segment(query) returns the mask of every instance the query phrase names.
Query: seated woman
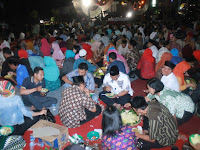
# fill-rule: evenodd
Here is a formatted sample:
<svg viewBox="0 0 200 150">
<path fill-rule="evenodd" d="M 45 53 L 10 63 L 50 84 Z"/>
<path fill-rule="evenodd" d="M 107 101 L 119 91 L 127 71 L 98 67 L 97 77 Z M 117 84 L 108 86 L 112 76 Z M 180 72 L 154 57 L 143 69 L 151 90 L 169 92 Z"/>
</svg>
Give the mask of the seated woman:
<svg viewBox="0 0 200 150">
<path fill-rule="evenodd" d="M 14 135 L 23 135 L 25 131 L 29 128 L 39 120 L 39 115 L 47 114 L 46 113 L 47 111 L 46 110 L 42 110 L 39 112 L 28 111 L 24 105 L 24 104 L 22 101 L 20 96 L 16 95 L 15 94 L 15 89 L 13 85 L 9 82 L 5 80 L 4 81 L 0 81 L 0 111 L 0 126 L 8 125 L 13 126 L 14 130 L 15 131 L 11 134 Z"/>
<path fill-rule="evenodd" d="M 155 58 L 153 56 L 152 50 L 148 48 L 148 49 L 145 50 L 141 58 L 140 59 L 139 63 L 138 63 L 136 71 L 136 75 L 141 79 L 147 80 L 145 79 L 150 79 L 156 76 L 155 67 Z"/>
<path fill-rule="evenodd" d="M 22 84 L 24 79 L 30 76 L 29 75 L 29 74 L 27 70 L 26 66 L 25 66 L 21 64 L 20 65 L 20 60 L 17 58 L 13 57 L 9 57 L 8 60 L 8 64 L 11 69 L 15 71 L 16 71 L 16 73 L 14 72 L 9 72 L 8 74 L 16 76 L 16 80 L 15 82 L 13 78 L 13 81 L 17 84 L 17 88 L 21 88 L 20 87 Z"/>
<path fill-rule="evenodd" d="M 75 57 L 74 49 L 73 51 L 71 50 L 67 50 L 65 54 L 66 56 L 66 58 L 63 63 L 63 66 L 60 70 L 60 76 L 61 78 L 65 75 L 72 71 L 73 71 L 73 65 L 75 61 L 74 57 Z"/>
<path fill-rule="evenodd" d="M 120 149 L 133 150 L 137 150 L 136 144 L 137 142 L 135 134 L 135 132 L 133 131 L 131 126 L 125 125 L 123 127 L 121 118 L 120 113 L 116 107 L 114 106 L 107 106 L 103 113 L 102 126 L 103 131 L 102 144 L 102 150 L 106 150 L 108 149 L 113 150 Z"/>
<path fill-rule="evenodd" d="M 104 48 L 105 48 L 102 42 L 96 41 L 92 44 L 91 50 L 93 51 L 93 58 L 95 62 L 99 67 L 103 67 L 103 62 Z"/>
<path fill-rule="evenodd" d="M 40 56 L 32 56 L 28 57 L 28 58 L 30 65 L 31 69 L 34 70 L 34 68 L 40 66 L 38 67 L 44 68 L 45 67 L 44 58 Z"/>
<path fill-rule="evenodd" d="M 179 56 L 179 51 L 175 48 L 170 51 L 172 54 L 172 60 L 171 58 L 170 62 L 176 65 L 182 61 L 184 60 Z"/>
<path fill-rule="evenodd" d="M 191 67 L 188 62 L 184 61 L 183 61 L 179 63 L 178 63 L 174 69 L 173 72 L 177 79 L 179 83 L 180 91 L 184 93 L 189 94 L 189 92 L 188 88 L 191 87 L 196 88 L 196 84 L 192 83 L 187 84 L 185 81 L 184 76 L 184 75 L 189 76 L 187 72 Z"/>
<path fill-rule="evenodd" d="M 164 65 L 166 61 L 170 61 L 172 57 L 172 54 L 169 52 L 164 52 L 166 53 L 162 53 L 164 54 L 162 55 L 160 60 L 159 61 L 156 65 L 155 72 L 156 70 L 156 77 L 160 79 L 161 79 L 162 75 L 162 68 Z"/>
<path fill-rule="evenodd" d="M 53 52 L 52 56 L 55 61 L 56 61 L 56 65 L 59 67 L 61 67 L 63 62 L 65 58 L 65 57 L 58 44 L 59 43 L 54 43 L 56 42 L 52 43 L 52 48 L 54 52 Z"/>
<path fill-rule="evenodd" d="M 45 86 L 49 91 L 53 91 L 57 89 L 61 86 L 61 84 L 59 76 L 60 74 L 58 66 L 57 66 L 55 61 L 52 57 L 48 56 L 46 56 L 44 57 L 45 67 L 43 68 L 44 72 Z"/>
<path fill-rule="evenodd" d="M 83 124 L 91 120 L 97 116 L 101 113 L 101 108 L 100 106 L 95 104 L 93 100 L 91 99 L 90 95 L 89 90 L 85 89 L 85 83 L 83 77 L 84 76 L 76 76 L 74 77 L 73 78 L 73 86 L 67 88 L 66 87 L 62 93 L 62 99 L 60 103 L 59 114 L 61 120 L 63 124 L 69 128 L 74 128 L 78 127 Z"/>
<path fill-rule="evenodd" d="M 166 87 L 164 87 L 164 85 L 159 79 L 155 78 L 153 78 L 147 82 L 147 87 L 149 91 L 149 93 L 146 98 L 147 101 L 151 100 L 155 98 L 162 104 L 169 109 L 170 112 L 174 117 L 177 121 L 178 126 L 179 126 L 187 121 L 192 118 L 194 111 L 194 106 L 195 106 L 190 96 L 187 95 L 170 89 Z"/>
</svg>

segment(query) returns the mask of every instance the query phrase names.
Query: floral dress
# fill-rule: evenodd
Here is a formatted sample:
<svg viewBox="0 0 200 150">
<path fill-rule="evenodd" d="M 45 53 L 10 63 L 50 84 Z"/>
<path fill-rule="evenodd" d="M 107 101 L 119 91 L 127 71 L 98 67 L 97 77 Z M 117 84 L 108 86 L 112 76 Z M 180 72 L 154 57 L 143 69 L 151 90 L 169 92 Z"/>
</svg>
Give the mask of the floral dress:
<svg viewBox="0 0 200 150">
<path fill-rule="evenodd" d="M 102 150 L 137 150 L 136 145 L 137 141 L 136 139 L 135 132 L 133 131 L 131 126 L 122 126 L 121 128 L 121 132 L 116 131 L 116 135 L 112 136 L 110 136 L 104 135 L 102 139 Z"/>
</svg>

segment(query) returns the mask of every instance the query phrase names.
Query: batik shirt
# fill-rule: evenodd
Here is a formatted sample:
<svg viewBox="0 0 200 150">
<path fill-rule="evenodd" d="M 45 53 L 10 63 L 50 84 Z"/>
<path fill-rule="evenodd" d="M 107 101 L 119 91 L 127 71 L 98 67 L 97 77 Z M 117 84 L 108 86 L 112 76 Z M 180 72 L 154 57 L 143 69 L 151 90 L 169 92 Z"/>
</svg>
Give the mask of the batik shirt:
<svg viewBox="0 0 200 150">
<path fill-rule="evenodd" d="M 80 121 L 82 121 L 86 119 L 86 117 L 85 108 L 89 110 L 90 111 L 95 108 L 95 104 L 92 99 L 82 92 L 78 86 L 74 85 L 71 87 L 65 88 L 63 92 L 62 93 L 62 99 L 60 104 L 59 113 L 60 118 L 63 124 L 69 128 L 75 128 L 80 126 Z"/>
<path fill-rule="evenodd" d="M 173 90 L 166 87 L 163 87 L 165 88 L 161 91 L 159 97 L 157 94 L 153 95 L 149 93 L 147 96 L 149 99 L 153 99 L 155 98 L 166 107 L 167 107 L 172 115 L 176 115 L 177 118 L 182 119 L 183 116 L 185 111 L 192 113 L 194 112 L 194 106 L 195 106 L 191 98 L 187 95 Z"/>
<path fill-rule="evenodd" d="M 106 86 L 110 86 L 112 90 L 111 91 L 112 93 L 117 94 L 118 94 L 125 90 L 126 91 L 128 91 L 128 95 L 129 93 L 132 97 L 133 95 L 133 91 L 131 87 L 130 79 L 129 79 L 128 75 L 125 74 L 121 72 L 119 72 L 119 76 L 117 80 L 112 80 L 111 76 L 110 78 L 110 73 L 107 73 L 104 78 L 103 83 L 103 87 Z"/>
<path fill-rule="evenodd" d="M 137 150 L 136 145 L 137 141 L 136 139 L 135 132 L 133 131 L 131 126 L 123 126 L 122 125 L 121 130 L 120 134 L 117 130 L 116 135 L 112 136 L 108 136 L 108 135 L 103 136 L 102 141 L 102 150 Z"/>
</svg>

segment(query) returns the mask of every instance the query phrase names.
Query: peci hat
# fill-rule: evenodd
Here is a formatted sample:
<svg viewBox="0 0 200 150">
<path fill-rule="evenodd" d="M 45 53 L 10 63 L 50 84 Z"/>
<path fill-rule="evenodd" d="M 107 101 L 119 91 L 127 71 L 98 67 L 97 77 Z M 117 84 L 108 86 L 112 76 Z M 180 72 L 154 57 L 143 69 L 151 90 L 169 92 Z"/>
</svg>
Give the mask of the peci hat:
<svg viewBox="0 0 200 150">
<path fill-rule="evenodd" d="M 165 61 L 165 64 L 164 65 L 169 67 L 173 70 L 174 69 L 176 65 L 175 65 L 169 61 Z"/>
<path fill-rule="evenodd" d="M 79 52 L 79 56 L 82 57 L 86 55 L 87 53 L 88 52 L 84 49 L 81 49 Z"/>
<path fill-rule="evenodd" d="M 118 66 L 115 65 L 111 67 L 110 70 L 110 74 L 111 76 L 115 76 L 119 74 L 119 70 Z"/>
</svg>

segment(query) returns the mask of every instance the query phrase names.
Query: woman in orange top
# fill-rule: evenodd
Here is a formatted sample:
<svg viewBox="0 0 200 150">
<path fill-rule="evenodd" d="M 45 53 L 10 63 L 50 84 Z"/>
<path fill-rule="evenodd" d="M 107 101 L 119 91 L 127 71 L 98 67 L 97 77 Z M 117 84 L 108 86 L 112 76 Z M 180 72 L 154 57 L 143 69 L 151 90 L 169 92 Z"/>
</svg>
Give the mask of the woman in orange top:
<svg viewBox="0 0 200 150">
<path fill-rule="evenodd" d="M 183 91 L 190 87 L 196 88 L 196 84 L 192 83 L 187 84 L 184 79 L 184 75 L 189 76 L 187 72 L 191 67 L 188 62 L 184 61 L 183 61 L 179 63 L 178 63 L 174 69 L 173 72 L 177 79 L 179 83 L 180 89 L 180 91 Z"/>
</svg>

